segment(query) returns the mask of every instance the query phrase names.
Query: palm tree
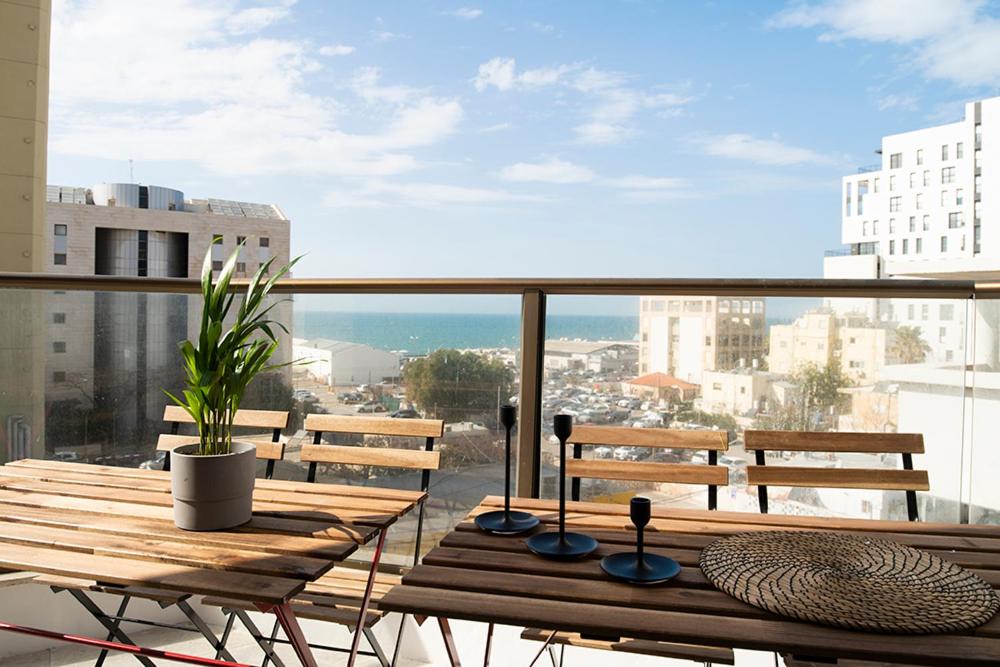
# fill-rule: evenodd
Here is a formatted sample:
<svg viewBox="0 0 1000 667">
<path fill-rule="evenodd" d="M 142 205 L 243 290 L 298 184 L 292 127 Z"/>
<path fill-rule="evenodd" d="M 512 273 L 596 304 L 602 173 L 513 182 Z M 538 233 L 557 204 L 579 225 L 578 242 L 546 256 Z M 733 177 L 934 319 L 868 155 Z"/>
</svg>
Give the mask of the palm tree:
<svg viewBox="0 0 1000 667">
<path fill-rule="evenodd" d="M 893 355 L 899 359 L 900 363 L 909 364 L 922 363 L 931 349 L 930 345 L 922 338 L 920 328 L 915 326 L 901 326 L 896 329 L 895 339 L 890 350 Z"/>
</svg>

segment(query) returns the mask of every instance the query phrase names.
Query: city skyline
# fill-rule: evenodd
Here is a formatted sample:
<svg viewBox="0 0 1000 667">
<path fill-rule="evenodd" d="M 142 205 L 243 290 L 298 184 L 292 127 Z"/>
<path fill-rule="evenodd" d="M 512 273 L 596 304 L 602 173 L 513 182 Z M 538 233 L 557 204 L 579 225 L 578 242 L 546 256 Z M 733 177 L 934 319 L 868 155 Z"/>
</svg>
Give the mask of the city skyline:
<svg viewBox="0 0 1000 667">
<path fill-rule="evenodd" d="M 821 275 L 823 250 L 840 246 L 840 177 L 876 160 L 881 136 L 961 118 L 962 102 L 993 94 L 1000 66 L 988 36 L 997 31 L 996 6 L 980 3 L 711 3 L 695 6 L 637 2 L 606 5 L 397 4 L 378 8 L 313 2 L 203 3 L 175 0 L 176 7 L 139 8 L 103 1 L 54 4 L 49 183 L 72 185 L 131 180 L 179 188 L 192 195 L 277 203 L 293 219 L 292 252 L 308 252 L 297 274 L 306 277 L 433 276 L 813 277 Z M 581 301 L 580 312 L 636 312 L 631 301 Z M 956 53 L 947 46 L 948 33 L 958 30 L 977 47 Z M 93 85 L 96 70 L 109 77 L 105 85 Z"/>
</svg>

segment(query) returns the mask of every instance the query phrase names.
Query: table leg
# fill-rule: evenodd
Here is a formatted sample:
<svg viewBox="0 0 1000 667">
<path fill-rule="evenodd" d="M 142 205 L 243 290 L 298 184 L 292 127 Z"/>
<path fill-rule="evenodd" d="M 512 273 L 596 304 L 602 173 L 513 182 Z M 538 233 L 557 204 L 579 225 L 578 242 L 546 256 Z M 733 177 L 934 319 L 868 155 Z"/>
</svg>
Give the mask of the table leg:
<svg viewBox="0 0 1000 667">
<path fill-rule="evenodd" d="M 313 654 L 290 605 L 286 602 L 278 605 L 256 605 L 261 612 L 273 612 L 277 618 L 286 636 L 292 645 L 299 660 L 303 667 L 318 667 L 317 663 Z"/>
<path fill-rule="evenodd" d="M 364 630 L 366 618 L 382 553 L 387 532 L 384 528 L 379 531 L 379 536 L 364 594 L 360 607 L 359 615 L 353 638 L 347 667 L 354 667 L 360 645 L 360 640 Z"/>
<path fill-rule="evenodd" d="M 491 655 L 493 633 L 494 629 L 494 623 L 488 623 L 484 655 L 484 667 L 489 667 Z"/>
<path fill-rule="evenodd" d="M 558 632 L 553 630 L 545 640 L 541 648 L 529 665 L 529 667 L 534 667 L 534 666 L 543 653 L 545 653 L 550 644 Z"/>
<path fill-rule="evenodd" d="M 443 617 L 438 617 L 437 619 L 448 656 L 452 667 L 461 667 L 461 665 L 448 619 Z"/>
</svg>

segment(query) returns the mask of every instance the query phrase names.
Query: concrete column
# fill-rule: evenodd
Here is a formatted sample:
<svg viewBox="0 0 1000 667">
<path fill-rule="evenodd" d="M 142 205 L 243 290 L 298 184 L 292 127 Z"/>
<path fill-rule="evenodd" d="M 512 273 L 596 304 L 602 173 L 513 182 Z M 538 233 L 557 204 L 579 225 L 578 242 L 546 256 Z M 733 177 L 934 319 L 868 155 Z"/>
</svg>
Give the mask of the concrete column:
<svg viewBox="0 0 1000 667">
<path fill-rule="evenodd" d="M 49 76 L 49 48 L 51 13 L 51 0 L 0 0 L 0 271 L 40 271 L 44 268 L 46 166 Z"/>
</svg>

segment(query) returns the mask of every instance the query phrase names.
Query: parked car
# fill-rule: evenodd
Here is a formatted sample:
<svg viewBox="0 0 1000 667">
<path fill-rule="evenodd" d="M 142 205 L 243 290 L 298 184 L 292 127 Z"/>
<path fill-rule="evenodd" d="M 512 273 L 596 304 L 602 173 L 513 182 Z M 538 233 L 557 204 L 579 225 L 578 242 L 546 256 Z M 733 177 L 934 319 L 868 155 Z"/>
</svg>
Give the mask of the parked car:
<svg viewBox="0 0 1000 667">
<path fill-rule="evenodd" d="M 691 463 L 695 464 L 704 465 L 708 463 L 708 458 L 706 454 L 702 452 L 697 452 L 692 455 L 691 459 Z"/>
<path fill-rule="evenodd" d="M 617 447 L 614 452 L 614 459 L 621 461 L 635 461 L 639 459 L 639 450 L 640 448 L 628 446 L 621 447 Z"/>
<path fill-rule="evenodd" d="M 161 451 L 157 451 L 152 458 L 142 462 L 139 466 L 140 469 L 153 470 L 163 470 L 167 452 Z"/>
<path fill-rule="evenodd" d="M 79 461 L 79 456 L 76 452 L 68 451 L 54 452 L 51 459 L 58 461 L 71 462 Z"/>
<path fill-rule="evenodd" d="M 614 453 L 614 449 L 609 446 L 599 446 L 594 448 L 593 452 L 594 458 L 604 459 L 608 459 L 613 457 Z"/>
<path fill-rule="evenodd" d="M 357 406 L 355 410 L 358 413 L 382 413 L 387 411 L 387 408 L 380 403 L 374 402 L 370 402 Z"/>
<path fill-rule="evenodd" d="M 718 458 L 719 464 L 734 468 L 745 468 L 747 465 L 747 461 L 741 458 L 724 455 Z"/>
<path fill-rule="evenodd" d="M 415 410 L 411 408 L 406 408 L 397 410 L 389 414 L 389 417 L 393 418 L 406 419 L 411 419 L 420 418 L 420 414 Z"/>
</svg>

